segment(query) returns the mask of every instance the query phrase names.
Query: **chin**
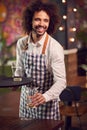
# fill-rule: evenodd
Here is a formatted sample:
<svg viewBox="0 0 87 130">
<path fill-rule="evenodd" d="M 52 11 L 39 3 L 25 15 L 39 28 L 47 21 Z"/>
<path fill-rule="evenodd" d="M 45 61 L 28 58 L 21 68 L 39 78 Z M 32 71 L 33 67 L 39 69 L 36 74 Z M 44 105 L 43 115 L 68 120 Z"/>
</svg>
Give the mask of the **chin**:
<svg viewBox="0 0 87 130">
<path fill-rule="evenodd" d="M 46 32 L 42 33 L 37 33 L 38 38 L 39 37 L 44 35 L 45 33 Z"/>
</svg>

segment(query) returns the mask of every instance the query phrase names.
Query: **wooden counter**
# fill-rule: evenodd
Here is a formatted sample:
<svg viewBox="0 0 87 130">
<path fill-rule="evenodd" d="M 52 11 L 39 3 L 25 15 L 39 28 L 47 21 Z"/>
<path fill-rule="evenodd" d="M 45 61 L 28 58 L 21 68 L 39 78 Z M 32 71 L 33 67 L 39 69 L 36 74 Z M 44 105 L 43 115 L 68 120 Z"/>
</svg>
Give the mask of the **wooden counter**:
<svg viewBox="0 0 87 130">
<path fill-rule="evenodd" d="M 59 129 L 62 125 L 63 127 L 63 121 L 53 120 L 22 120 L 18 118 L 14 117 L 0 117 L 0 130 L 58 130 L 58 127 Z"/>
</svg>

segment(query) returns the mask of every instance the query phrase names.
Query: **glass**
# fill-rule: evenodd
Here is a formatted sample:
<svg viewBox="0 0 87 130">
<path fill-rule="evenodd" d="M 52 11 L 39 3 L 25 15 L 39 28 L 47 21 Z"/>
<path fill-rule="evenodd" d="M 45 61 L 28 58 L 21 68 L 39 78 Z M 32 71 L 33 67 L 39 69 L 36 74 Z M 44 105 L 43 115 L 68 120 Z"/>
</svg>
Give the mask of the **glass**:
<svg viewBox="0 0 87 130">
<path fill-rule="evenodd" d="M 36 112 L 37 114 L 37 107 L 36 106 L 32 106 L 32 101 L 30 97 L 29 99 L 29 96 L 33 96 L 34 94 L 38 92 L 38 87 L 34 88 L 31 88 L 27 87 L 26 94 L 26 109 L 32 108 L 32 110 L 33 108 L 35 112 L 36 110 L 35 114 Z M 21 117 L 21 120 L 33 120 L 33 118 L 31 117 Z M 36 115 L 35 116 L 36 118 Z"/>
<path fill-rule="evenodd" d="M 16 67 L 16 63 L 14 61 L 11 65 L 12 75 L 13 81 L 22 81 L 22 73 L 21 75 L 22 71 L 22 68 L 20 67 Z M 18 71 L 18 74 L 21 76 L 16 76 L 15 72 Z"/>
<path fill-rule="evenodd" d="M 32 106 L 32 99 L 28 97 L 35 95 L 34 94 L 38 93 L 38 87 L 34 88 L 28 88 L 27 92 L 26 90 L 27 98 L 27 106 L 25 107 L 29 108 L 27 107 L 33 108 L 37 108 L 34 106 Z"/>
</svg>

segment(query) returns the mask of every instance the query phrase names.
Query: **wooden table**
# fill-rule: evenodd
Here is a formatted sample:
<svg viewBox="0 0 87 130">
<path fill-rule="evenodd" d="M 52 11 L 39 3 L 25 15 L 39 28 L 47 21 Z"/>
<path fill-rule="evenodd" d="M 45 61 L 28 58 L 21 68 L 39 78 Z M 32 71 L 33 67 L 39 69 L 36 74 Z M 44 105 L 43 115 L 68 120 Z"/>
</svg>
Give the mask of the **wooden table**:
<svg viewBox="0 0 87 130">
<path fill-rule="evenodd" d="M 43 120 L 21 120 L 20 118 L 12 117 L 0 117 L 0 130 L 58 130 L 58 127 L 59 129 L 62 125 L 63 127 L 63 121 L 53 120 L 45 120 L 47 119 Z"/>
</svg>

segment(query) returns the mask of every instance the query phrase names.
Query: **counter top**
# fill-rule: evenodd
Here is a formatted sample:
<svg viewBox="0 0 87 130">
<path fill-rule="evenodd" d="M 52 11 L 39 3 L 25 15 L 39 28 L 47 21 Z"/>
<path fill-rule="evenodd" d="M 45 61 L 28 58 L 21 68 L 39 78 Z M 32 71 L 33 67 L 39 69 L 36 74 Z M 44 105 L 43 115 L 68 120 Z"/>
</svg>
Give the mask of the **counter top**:
<svg viewBox="0 0 87 130">
<path fill-rule="evenodd" d="M 0 129 L 3 130 L 56 130 L 62 126 L 63 126 L 64 121 L 63 123 L 63 121 L 53 120 L 45 120 L 47 119 L 43 120 L 21 120 L 20 118 L 12 117 L 0 117 Z"/>
</svg>

